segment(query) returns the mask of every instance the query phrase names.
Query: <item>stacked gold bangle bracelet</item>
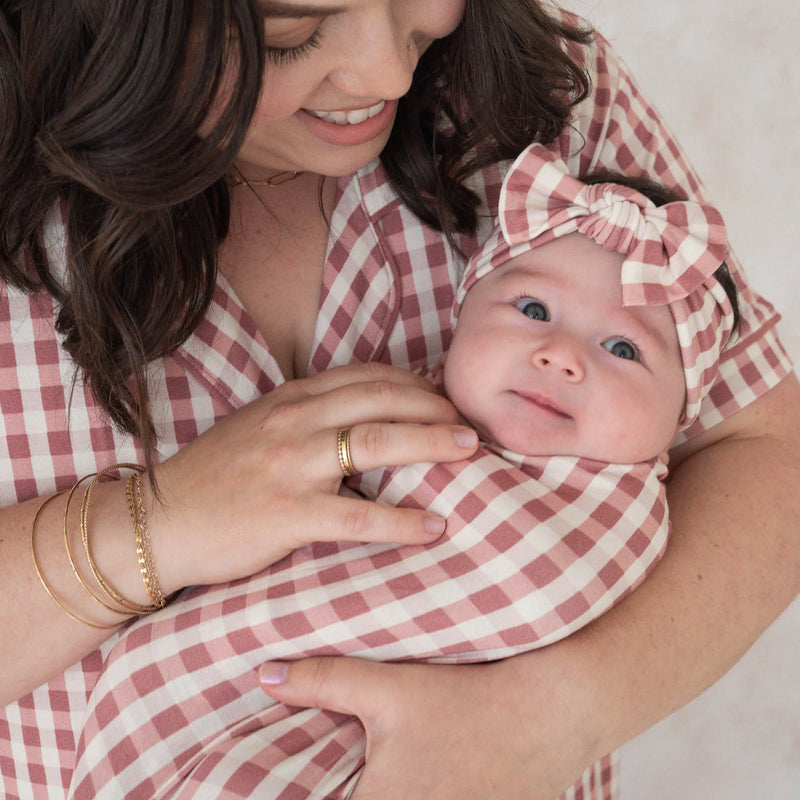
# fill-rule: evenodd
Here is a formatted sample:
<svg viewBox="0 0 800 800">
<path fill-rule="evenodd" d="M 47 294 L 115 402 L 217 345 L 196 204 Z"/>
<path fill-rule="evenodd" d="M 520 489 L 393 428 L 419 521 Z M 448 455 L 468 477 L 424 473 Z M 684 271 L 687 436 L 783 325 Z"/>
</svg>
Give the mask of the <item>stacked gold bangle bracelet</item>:
<svg viewBox="0 0 800 800">
<path fill-rule="evenodd" d="M 137 557 L 144 585 L 152 605 L 142 612 L 153 611 L 163 608 L 166 603 L 160 588 L 151 547 L 150 535 L 147 528 L 141 490 L 141 483 L 143 470 L 139 470 L 129 477 L 126 483 L 126 495 L 128 502 L 129 511 L 134 527 Z"/>
<path fill-rule="evenodd" d="M 120 463 L 81 478 L 67 491 L 60 492 L 44 500 L 35 514 L 31 529 L 31 553 L 35 571 L 46 592 L 69 617 L 76 621 L 94 628 L 109 629 L 117 627 L 126 618 L 155 612 L 167 604 L 161 590 L 155 566 L 142 497 L 142 476 L 145 471 L 139 464 Z M 130 600 L 122 595 L 100 571 L 94 558 L 89 536 L 89 511 L 94 488 L 101 479 L 123 470 L 131 470 L 132 474 L 126 481 L 126 497 L 133 526 L 137 557 L 143 583 L 151 604 L 143 605 Z M 49 503 L 67 493 L 63 522 L 63 543 L 73 574 L 85 593 L 94 601 L 107 610 L 124 618 L 111 624 L 102 624 L 83 618 L 68 607 L 57 595 L 45 577 L 36 552 L 36 535 L 37 525 L 42 512 Z M 93 587 L 81 572 L 69 542 L 68 518 L 70 506 L 77 489 L 88 479 L 92 479 L 82 497 L 80 513 L 80 536 L 84 558 L 97 588 Z"/>
</svg>

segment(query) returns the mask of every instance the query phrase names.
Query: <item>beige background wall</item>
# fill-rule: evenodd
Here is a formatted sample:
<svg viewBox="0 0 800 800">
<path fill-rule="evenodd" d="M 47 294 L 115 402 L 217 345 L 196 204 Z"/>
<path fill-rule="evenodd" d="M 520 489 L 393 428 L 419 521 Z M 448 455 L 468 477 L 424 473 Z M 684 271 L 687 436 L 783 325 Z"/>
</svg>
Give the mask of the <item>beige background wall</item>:
<svg viewBox="0 0 800 800">
<path fill-rule="evenodd" d="M 610 39 L 687 151 L 728 224 L 730 240 L 754 283 L 783 313 L 782 336 L 796 362 L 800 364 L 800 55 L 800 4 L 794 0 L 563 0 L 562 5 L 585 16 Z M 622 800 L 798 800 L 800 796 L 800 604 L 798 600 L 725 678 L 702 697 L 623 749 Z"/>
</svg>

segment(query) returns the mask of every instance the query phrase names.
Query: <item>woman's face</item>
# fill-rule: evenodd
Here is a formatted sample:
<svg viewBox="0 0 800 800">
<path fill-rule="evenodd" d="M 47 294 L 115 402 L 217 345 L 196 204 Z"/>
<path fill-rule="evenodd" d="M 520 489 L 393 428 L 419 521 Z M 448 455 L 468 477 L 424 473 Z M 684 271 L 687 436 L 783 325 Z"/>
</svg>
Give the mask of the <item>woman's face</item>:
<svg viewBox="0 0 800 800">
<path fill-rule="evenodd" d="M 295 169 L 333 176 L 351 173 L 376 157 L 387 141 L 397 111 L 397 100 L 408 91 L 418 59 L 433 40 L 450 34 L 461 21 L 466 0 L 261 0 L 268 60 L 261 99 L 236 163 L 246 176 L 256 180 L 261 172 Z"/>
</svg>

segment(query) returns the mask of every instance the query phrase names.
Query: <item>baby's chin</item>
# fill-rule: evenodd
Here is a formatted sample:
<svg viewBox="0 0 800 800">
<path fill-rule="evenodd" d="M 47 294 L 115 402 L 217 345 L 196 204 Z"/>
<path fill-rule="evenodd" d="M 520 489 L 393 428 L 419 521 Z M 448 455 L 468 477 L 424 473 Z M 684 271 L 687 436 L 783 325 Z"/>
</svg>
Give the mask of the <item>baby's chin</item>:
<svg viewBox="0 0 800 800">
<path fill-rule="evenodd" d="M 623 464 L 641 463 L 665 456 L 672 442 L 667 442 L 658 450 L 627 446 L 620 449 L 609 446 L 603 447 L 598 444 L 591 446 L 585 443 L 561 441 L 554 441 L 548 437 L 539 437 L 532 435 L 530 429 L 521 430 L 505 425 L 488 425 L 472 422 L 482 441 L 523 456 L 532 457 L 553 457 L 558 456 L 585 459 L 604 463 Z"/>
<path fill-rule="evenodd" d="M 506 424 L 486 425 L 472 421 L 472 425 L 478 433 L 481 441 L 524 456 L 533 456 L 546 457 L 556 455 L 570 455 L 563 451 L 568 448 L 555 448 L 553 442 L 547 441 L 532 434 L 529 428 L 522 430 Z"/>
<path fill-rule="evenodd" d="M 625 442 L 622 447 L 616 447 L 612 443 L 605 447 L 585 448 L 580 455 L 585 458 L 615 464 L 629 464 L 640 463 L 668 457 L 668 451 L 672 445 L 673 437 L 665 441 L 647 441 Z"/>
</svg>

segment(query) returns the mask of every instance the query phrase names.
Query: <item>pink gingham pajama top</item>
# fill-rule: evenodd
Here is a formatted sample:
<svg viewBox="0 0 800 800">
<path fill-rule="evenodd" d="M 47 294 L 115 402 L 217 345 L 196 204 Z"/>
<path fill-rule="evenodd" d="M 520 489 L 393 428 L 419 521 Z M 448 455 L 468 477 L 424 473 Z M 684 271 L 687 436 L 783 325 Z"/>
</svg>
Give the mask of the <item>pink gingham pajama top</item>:
<svg viewBox="0 0 800 800">
<path fill-rule="evenodd" d="M 610 518 L 588 515 L 571 526 L 589 536 L 564 557 L 548 561 L 557 590 L 546 629 L 535 630 L 519 600 L 525 570 L 514 549 L 524 538 L 531 502 L 523 475 L 487 450 L 441 482 L 420 480 L 432 497 L 445 497 L 454 514 L 494 516 L 499 534 L 476 536 L 470 546 L 495 548 L 465 564 L 467 548 L 460 545 L 443 558 L 432 549 L 371 546 L 313 545 L 259 575 L 233 584 L 184 590 L 163 613 L 135 621 L 60 676 L 4 709 L 0 716 L 0 794 L 7 798 L 345 797 L 363 757 L 363 733 L 357 721 L 319 710 L 291 710 L 270 700 L 258 689 L 255 670 L 263 660 L 323 652 L 347 652 L 375 658 L 478 659 L 502 657 L 562 635 L 601 611 L 638 581 L 659 556 L 665 521 L 649 504 L 641 520 L 650 533 L 602 554 L 607 571 L 599 582 L 587 578 L 566 589 L 565 576 L 584 565 L 594 528 L 599 542 Z M 438 234 L 423 227 L 392 192 L 378 163 L 339 183 L 309 373 L 356 361 L 379 360 L 422 371 L 434 367 L 450 341 L 450 306 L 464 264 Z M 73 368 L 54 331 L 52 300 L 3 287 L 0 293 L 0 501 L 4 506 L 71 486 L 77 478 L 116 462 L 141 460 L 134 442 L 116 432 L 81 384 L 70 399 Z M 161 457 L 165 459 L 225 415 L 284 381 L 261 336 L 221 276 L 207 317 L 179 351 L 153 365 Z M 588 53 L 596 88 L 576 112 L 573 126 L 553 146 L 577 175 L 603 168 L 646 174 L 701 199 L 703 190 L 676 143 L 601 37 Z M 777 313 L 747 286 L 734 259 L 729 259 L 741 289 L 742 324 L 739 337 L 722 358 L 719 378 L 689 436 L 715 425 L 777 384 L 792 368 L 776 334 Z M 608 800 L 616 796 L 616 762 L 611 756 L 591 768 L 566 796 Z M 486 170 L 477 187 L 486 198 L 489 222 L 501 180 L 500 170 Z M 55 266 L 63 262 L 63 228 L 54 214 L 47 241 Z M 469 574 L 461 596 L 444 600 L 430 588 L 457 586 Z M 363 628 L 374 606 L 385 609 L 385 621 Z M 473 575 L 485 562 L 495 565 L 482 577 Z M 557 497 L 558 480 L 547 497 Z M 504 503 L 517 503 L 509 516 Z M 612 491 L 626 484 L 620 475 Z"/>
</svg>

